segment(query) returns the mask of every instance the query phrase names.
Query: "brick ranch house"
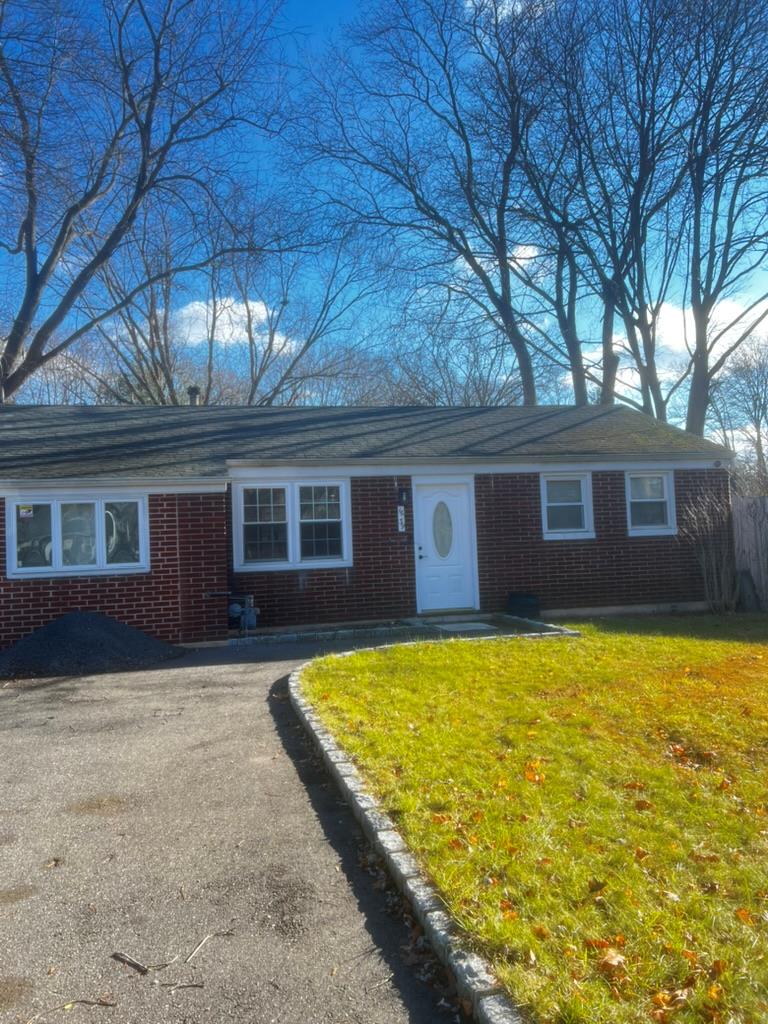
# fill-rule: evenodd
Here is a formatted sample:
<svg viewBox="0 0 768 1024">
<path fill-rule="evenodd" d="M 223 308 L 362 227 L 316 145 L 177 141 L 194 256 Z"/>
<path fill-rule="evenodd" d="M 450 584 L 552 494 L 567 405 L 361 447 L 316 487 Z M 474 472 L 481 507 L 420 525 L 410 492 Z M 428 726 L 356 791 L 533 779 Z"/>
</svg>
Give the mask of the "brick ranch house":
<svg viewBox="0 0 768 1024">
<path fill-rule="evenodd" d="M 0 416 L 0 649 L 65 611 L 98 610 L 164 639 L 186 642 L 222 639 L 228 634 L 227 602 L 212 592 L 252 593 L 261 613 L 259 625 L 278 626 L 381 619 L 448 610 L 504 610 L 509 592 L 532 592 L 548 614 L 579 609 L 696 607 L 705 597 L 693 546 L 680 534 L 680 525 L 695 521 L 697 506 L 708 494 L 728 498 L 729 451 L 623 407 L 451 408 L 1 407 Z"/>
</svg>

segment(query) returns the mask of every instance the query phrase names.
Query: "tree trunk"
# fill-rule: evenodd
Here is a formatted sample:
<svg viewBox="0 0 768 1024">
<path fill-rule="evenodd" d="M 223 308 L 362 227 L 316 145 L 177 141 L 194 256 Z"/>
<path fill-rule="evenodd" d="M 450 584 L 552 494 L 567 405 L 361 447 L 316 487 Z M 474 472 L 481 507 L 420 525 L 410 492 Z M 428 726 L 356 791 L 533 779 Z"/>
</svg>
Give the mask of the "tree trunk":
<svg viewBox="0 0 768 1024">
<path fill-rule="evenodd" d="M 695 347 L 692 362 L 692 369 L 687 410 L 686 431 L 703 437 L 710 400 L 710 386 L 709 355 L 707 347 L 707 334 L 708 318 L 704 309 L 697 303 L 693 303 L 693 311 L 695 334 Z"/>
<path fill-rule="evenodd" d="M 600 405 L 612 405 L 615 401 L 616 378 L 619 364 L 619 358 L 616 354 L 613 347 L 613 337 L 615 313 L 615 302 L 612 283 L 606 282 L 603 291 L 604 308 L 602 330 L 602 382 L 600 400 Z"/>
</svg>

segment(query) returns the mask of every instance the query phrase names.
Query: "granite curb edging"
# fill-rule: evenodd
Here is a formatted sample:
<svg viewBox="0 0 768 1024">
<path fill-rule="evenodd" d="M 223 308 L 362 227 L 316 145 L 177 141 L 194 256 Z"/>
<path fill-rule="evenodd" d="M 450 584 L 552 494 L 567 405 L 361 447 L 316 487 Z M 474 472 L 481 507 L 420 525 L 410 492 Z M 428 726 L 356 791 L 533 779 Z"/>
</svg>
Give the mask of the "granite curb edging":
<svg viewBox="0 0 768 1024">
<path fill-rule="evenodd" d="M 314 708 L 304 696 L 301 686 L 302 673 L 315 658 L 297 667 L 290 675 L 288 682 L 290 702 L 297 716 L 317 747 L 326 768 L 352 810 L 352 814 L 376 852 L 381 856 L 394 883 L 411 905 L 415 917 L 424 930 L 436 956 L 454 978 L 459 996 L 471 1004 L 473 1016 L 477 1024 L 523 1024 L 523 1019 L 513 1004 L 503 993 L 487 962 L 477 954 L 465 949 L 454 924 L 436 890 L 423 874 L 391 818 L 368 792 L 358 770 L 322 723 Z M 335 657 L 360 652 L 349 651 Z"/>
</svg>

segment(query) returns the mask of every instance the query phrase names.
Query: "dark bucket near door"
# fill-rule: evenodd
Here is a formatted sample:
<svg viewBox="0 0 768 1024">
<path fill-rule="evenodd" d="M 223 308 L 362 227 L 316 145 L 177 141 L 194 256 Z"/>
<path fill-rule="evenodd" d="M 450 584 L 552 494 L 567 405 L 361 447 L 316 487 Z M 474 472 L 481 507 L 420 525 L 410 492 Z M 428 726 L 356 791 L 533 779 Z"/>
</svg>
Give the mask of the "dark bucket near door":
<svg viewBox="0 0 768 1024">
<path fill-rule="evenodd" d="M 539 599 L 534 595 L 529 593 L 512 592 L 508 593 L 506 612 L 510 615 L 522 618 L 540 620 L 541 612 Z"/>
</svg>

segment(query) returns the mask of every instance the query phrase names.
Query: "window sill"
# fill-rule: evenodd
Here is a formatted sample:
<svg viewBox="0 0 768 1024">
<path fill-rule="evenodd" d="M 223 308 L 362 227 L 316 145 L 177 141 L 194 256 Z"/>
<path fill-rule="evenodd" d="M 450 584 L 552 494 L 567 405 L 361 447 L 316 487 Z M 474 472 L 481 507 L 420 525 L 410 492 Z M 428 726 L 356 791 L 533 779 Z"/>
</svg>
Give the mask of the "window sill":
<svg viewBox="0 0 768 1024">
<path fill-rule="evenodd" d="M 628 531 L 628 536 L 633 538 L 640 537 L 675 536 L 678 532 L 677 527 L 655 527 L 646 529 L 636 528 L 630 528 Z"/>
<path fill-rule="evenodd" d="M 52 569 L 48 567 L 43 567 L 32 569 L 16 569 L 7 571 L 5 578 L 15 580 L 49 580 L 78 577 L 83 578 L 146 574 L 150 573 L 150 567 L 146 565 L 131 567 L 120 567 L 98 568 L 79 567 L 70 569 Z"/>
<path fill-rule="evenodd" d="M 596 540 L 596 532 L 582 531 L 580 532 L 545 532 L 542 538 L 546 541 L 557 541 L 592 540 Z"/>
<path fill-rule="evenodd" d="M 244 563 L 233 566 L 233 572 L 238 573 L 285 572 L 296 572 L 306 570 L 352 568 L 353 562 L 349 560 L 337 559 L 321 560 L 316 559 L 311 561 L 307 560 L 299 563 L 282 562 L 254 563 Z"/>
</svg>

